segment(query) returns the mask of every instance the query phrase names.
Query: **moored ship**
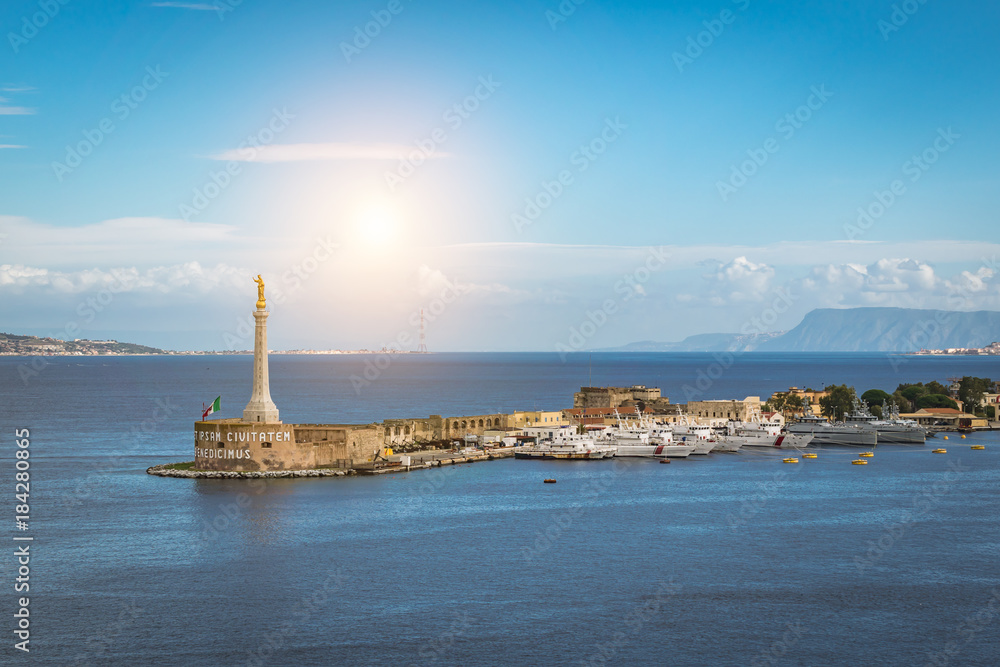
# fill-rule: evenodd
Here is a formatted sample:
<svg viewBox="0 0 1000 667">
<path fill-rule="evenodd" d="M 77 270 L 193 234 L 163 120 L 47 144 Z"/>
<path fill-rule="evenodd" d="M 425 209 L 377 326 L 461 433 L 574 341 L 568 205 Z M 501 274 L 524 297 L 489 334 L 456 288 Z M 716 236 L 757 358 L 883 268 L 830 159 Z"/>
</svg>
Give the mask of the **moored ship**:
<svg viewBox="0 0 1000 667">
<path fill-rule="evenodd" d="M 810 444 L 819 445 L 827 444 L 834 445 L 863 446 L 868 447 L 876 445 L 878 441 L 876 429 L 869 424 L 851 423 L 831 423 L 824 419 L 813 414 L 807 403 L 803 416 L 797 422 L 786 425 L 785 432 L 791 435 L 804 435 L 811 434 L 813 438 Z"/>
<path fill-rule="evenodd" d="M 802 449 L 813 443 L 814 435 L 810 433 L 792 434 L 779 434 L 775 435 L 758 432 L 738 432 L 731 435 L 723 435 L 717 436 L 722 451 L 734 451 L 731 447 L 759 447 L 789 449 Z"/>
<path fill-rule="evenodd" d="M 615 457 L 615 449 L 611 446 L 595 442 L 593 438 L 582 436 L 570 436 L 556 440 L 546 440 L 533 445 L 527 445 L 516 449 L 514 454 L 515 458 L 528 459 L 554 459 L 595 460 Z"/>
<path fill-rule="evenodd" d="M 899 417 L 898 407 L 894 403 L 890 409 L 883 401 L 883 418 L 879 419 L 872 415 L 867 405 L 855 395 L 852 410 L 845 418 L 847 423 L 868 424 L 876 430 L 878 443 L 899 444 L 925 444 L 927 431 L 913 420 L 906 420 Z"/>
</svg>

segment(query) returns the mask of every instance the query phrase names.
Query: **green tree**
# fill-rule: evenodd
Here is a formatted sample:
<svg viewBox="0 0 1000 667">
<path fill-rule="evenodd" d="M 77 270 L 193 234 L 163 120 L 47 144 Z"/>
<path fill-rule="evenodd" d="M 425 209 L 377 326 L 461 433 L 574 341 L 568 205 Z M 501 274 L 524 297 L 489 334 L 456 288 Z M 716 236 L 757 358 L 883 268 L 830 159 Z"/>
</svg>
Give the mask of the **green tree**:
<svg viewBox="0 0 1000 667">
<path fill-rule="evenodd" d="M 992 389 L 993 383 L 990 379 L 966 376 L 961 379 L 959 385 L 958 398 L 963 402 L 965 411 L 971 413 L 975 413 L 981 411 L 981 407 L 983 400 L 983 394 Z"/>
<path fill-rule="evenodd" d="M 788 396 L 787 392 L 777 392 L 766 404 L 774 411 L 783 411 Z"/>
<path fill-rule="evenodd" d="M 912 402 L 904 396 L 898 389 L 891 397 L 893 402 L 895 402 L 901 413 L 908 413 L 914 411 Z"/>
<path fill-rule="evenodd" d="M 822 415 L 838 420 L 842 419 L 845 413 L 849 411 L 853 402 L 854 394 L 853 390 L 845 385 L 835 385 L 825 388 L 830 393 L 826 396 L 821 398 L 819 402 L 821 409 Z"/>
<path fill-rule="evenodd" d="M 912 403 L 916 400 L 918 396 L 928 393 L 927 388 L 921 383 L 914 384 L 900 384 L 896 391 L 899 393 Z"/>
<path fill-rule="evenodd" d="M 939 394 L 947 396 L 950 394 L 948 387 L 936 381 L 931 381 L 925 385 L 929 393 L 934 394 Z"/>
<path fill-rule="evenodd" d="M 924 394 L 917 397 L 914 403 L 914 408 L 917 410 L 925 408 L 958 408 L 957 403 L 948 396 L 940 394 Z"/>
<path fill-rule="evenodd" d="M 880 408 L 883 402 L 888 402 L 891 398 L 891 394 L 879 389 L 870 389 L 862 394 L 861 399 L 872 409 L 877 406 Z"/>
</svg>

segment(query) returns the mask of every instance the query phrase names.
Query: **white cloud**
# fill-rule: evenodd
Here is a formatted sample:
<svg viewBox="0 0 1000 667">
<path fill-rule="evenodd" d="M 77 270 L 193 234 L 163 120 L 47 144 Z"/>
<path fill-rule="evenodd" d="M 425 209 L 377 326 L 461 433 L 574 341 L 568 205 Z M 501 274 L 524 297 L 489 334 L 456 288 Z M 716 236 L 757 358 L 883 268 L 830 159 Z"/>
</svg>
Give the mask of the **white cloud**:
<svg viewBox="0 0 1000 667">
<path fill-rule="evenodd" d="M 727 304 L 762 300 L 772 291 L 772 281 L 775 275 L 775 269 L 767 264 L 753 262 L 741 255 L 726 263 L 713 260 L 703 261 L 703 265 L 713 266 L 713 272 L 703 276 L 710 284 L 707 298 L 712 305 L 721 306 Z M 691 295 L 680 295 L 685 298 Z"/>
<path fill-rule="evenodd" d="M 985 265 L 974 271 L 964 270 L 950 278 L 944 277 L 928 262 L 907 258 L 884 258 L 866 265 L 850 264 L 829 264 L 812 267 L 806 277 L 794 283 L 794 289 L 810 295 L 811 302 L 818 306 L 882 306 L 954 310 L 989 309 L 1000 307 L 1000 283 L 995 281 L 995 270 Z"/>
<path fill-rule="evenodd" d="M 236 226 L 184 221 L 177 219 L 143 217 L 121 218 L 72 227 L 42 224 L 23 217 L 0 216 L 0 232 L 7 234 L 4 247 L 6 251 L 0 261 L 29 265 L 53 267 L 96 265 L 117 266 L 124 261 L 138 265 L 159 265 L 167 262 L 178 263 L 193 260 L 234 262 L 231 255 L 249 244 L 259 243 L 259 239 L 239 234 Z M 271 248 L 281 247 L 281 239 L 270 239 L 265 242 Z M 227 252 L 231 258 L 205 256 L 217 252 Z"/>
<path fill-rule="evenodd" d="M 209 157 L 214 160 L 270 163 L 277 162 L 361 160 L 400 160 L 411 153 L 418 152 L 426 159 L 450 157 L 449 153 L 437 152 L 428 156 L 414 146 L 388 143 L 373 144 L 341 143 L 322 143 L 274 144 L 254 148 L 230 149 Z"/>
<path fill-rule="evenodd" d="M 456 294 L 482 297 L 492 295 L 500 295 L 518 297 L 526 297 L 529 293 L 525 291 L 513 289 L 507 285 L 499 283 L 474 283 L 451 279 L 442 271 L 438 269 L 433 269 L 422 263 L 417 270 L 416 292 L 421 298 L 436 297 L 449 291 Z"/>
<path fill-rule="evenodd" d="M 921 257 L 930 262 L 940 263 L 951 262 L 967 263 L 981 258 L 1000 254 L 1000 244 L 981 241 L 919 240 L 894 242 L 866 241 L 785 241 L 762 246 L 704 245 L 682 246 L 662 246 L 671 257 L 670 264 L 672 268 L 691 267 L 702 267 L 707 263 L 719 265 L 718 257 L 753 257 L 755 261 L 774 267 L 803 266 L 810 267 L 822 262 L 866 265 L 887 257 Z M 495 255 L 530 254 L 532 261 L 551 261 L 560 256 L 573 258 L 568 263 L 581 268 L 629 257 L 639 257 L 648 252 L 648 246 L 594 245 L 497 242 L 487 243 L 453 244 L 444 248 L 477 249 L 481 252 Z"/>
<path fill-rule="evenodd" d="M 36 109 L 19 106 L 0 106 L 0 115 L 33 115 L 37 113 Z"/>
<path fill-rule="evenodd" d="M 76 271 L 59 271 L 38 267 L 7 264 L 0 265 L 0 292 L 21 294 L 31 290 L 44 293 L 75 294 L 106 289 L 114 293 L 136 292 L 147 293 L 164 293 L 176 291 L 193 292 L 202 294 L 229 287 L 236 288 L 244 287 L 249 281 L 246 271 L 223 264 L 207 268 L 194 261 L 179 265 L 155 267 L 141 271 L 134 267 L 122 267 L 107 269 L 91 269 Z"/>
<path fill-rule="evenodd" d="M 0 144 L 0 149 L 13 149 L 26 148 L 26 146 L 22 145 L 4 144 Z"/>
</svg>

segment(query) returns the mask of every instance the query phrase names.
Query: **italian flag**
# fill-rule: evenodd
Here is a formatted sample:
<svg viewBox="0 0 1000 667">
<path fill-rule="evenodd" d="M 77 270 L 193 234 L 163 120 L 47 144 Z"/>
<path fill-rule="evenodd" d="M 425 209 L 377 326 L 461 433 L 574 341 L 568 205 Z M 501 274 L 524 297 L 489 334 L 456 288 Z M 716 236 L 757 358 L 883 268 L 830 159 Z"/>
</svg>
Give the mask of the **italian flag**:
<svg viewBox="0 0 1000 667">
<path fill-rule="evenodd" d="M 202 421 L 206 420 L 209 415 L 216 412 L 220 411 L 221 407 L 221 395 L 215 399 L 213 403 L 208 406 L 208 408 L 204 411 Z"/>
</svg>

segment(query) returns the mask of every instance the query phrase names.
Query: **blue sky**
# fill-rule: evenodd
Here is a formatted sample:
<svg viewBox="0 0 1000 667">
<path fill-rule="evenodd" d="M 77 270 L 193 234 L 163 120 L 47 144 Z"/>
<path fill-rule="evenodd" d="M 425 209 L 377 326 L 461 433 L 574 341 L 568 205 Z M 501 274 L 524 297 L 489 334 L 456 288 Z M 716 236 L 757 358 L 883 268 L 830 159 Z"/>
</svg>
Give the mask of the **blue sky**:
<svg viewBox="0 0 1000 667">
<path fill-rule="evenodd" d="M 372 348 L 415 334 L 414 313 L 434 310 L 427 341 L 437 350 L 555 350 L 590 320 L 581 349 L 739 329 L 787 292 L 792 303 L 772 326 L 787 330 L 812 308 L 884 305 L 972 310 L 1000 308 L 995 236 L 997 202 L 998 8 L 974 2 L 595 2 L 276 2 L 227 0 L 93 3 L 6 2 L 0 11 L 0 331 L 113 338 L 173 348 L 219 349 L 239 343 L 236 330 L 257 296 L 249 275 L 262 273 L 272 294 L 271 344 L 278 348 Z"/>
</svg>

